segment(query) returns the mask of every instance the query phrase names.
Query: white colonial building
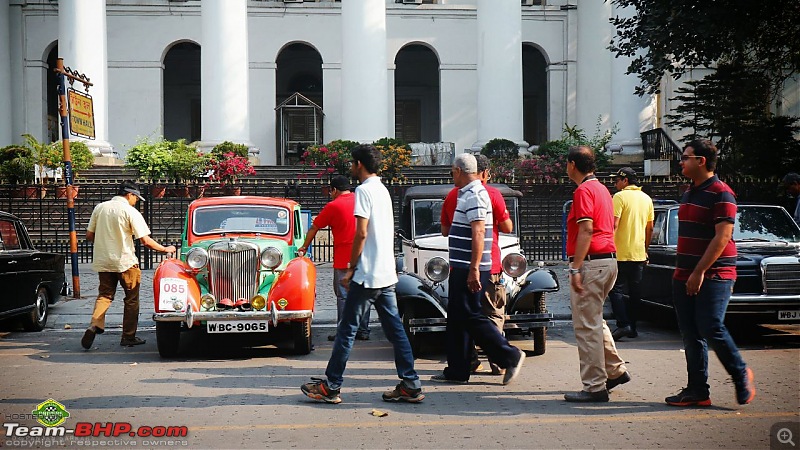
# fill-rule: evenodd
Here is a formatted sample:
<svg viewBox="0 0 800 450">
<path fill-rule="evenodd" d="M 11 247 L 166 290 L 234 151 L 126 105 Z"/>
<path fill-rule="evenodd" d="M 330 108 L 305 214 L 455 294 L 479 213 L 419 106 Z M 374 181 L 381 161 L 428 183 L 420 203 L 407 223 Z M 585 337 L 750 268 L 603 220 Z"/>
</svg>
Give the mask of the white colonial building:
<svg viewBox="0 0 800 450">
<path fill-rule="evenodd" d="M 654 98 L 640 98 L 632 93 L 638 79 L 624 73 L 629 61 L 616 58 L 606 49 L 615 31 L 608 18 L 627 13 L 602 0 L 127 0 L 1 0 L 0 15 L 0 94 L 4 99 L 0 114 L 0 146 L 20 141 L 25 132 L 47 141 L 59 139 L 56 81 L 53 69 L 59 56 L 67 66 L 91 77 L 97 138 L 89 145 L 105 154 L 123 155 L 140 137 L 184 138 L 206 148 L 225 140 L 248 144 L 263 164 L 292 164 L 305 144 L 341 139 L 369 141 L 388 136 L 411 142 L 453 142 L 457 152 L 478 147 L 494 137 L 506 138 L 527 146 L 558 138 L 565 123 L 593 132 L 599 117 L 603 128 L 620 127 L 613 142 L 623 145 L 627 154 L 641 151 L 640 132 L 658 126 L 665 105 Z"/>
</svg>

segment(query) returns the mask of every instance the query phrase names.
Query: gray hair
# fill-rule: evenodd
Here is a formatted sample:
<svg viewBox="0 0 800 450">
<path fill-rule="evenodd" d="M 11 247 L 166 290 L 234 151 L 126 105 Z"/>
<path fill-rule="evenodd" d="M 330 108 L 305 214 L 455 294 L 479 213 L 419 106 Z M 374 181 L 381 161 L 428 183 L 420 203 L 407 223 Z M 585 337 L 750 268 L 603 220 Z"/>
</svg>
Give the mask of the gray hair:
<svg viewBox="0 0 800 450">
<path fill-rule="evenodd" d="M 466 153 L 462 153 L 455 157 L 453 164 L 453 167 L 459 168 L 463 172 L 469 174 L 477 174 L 477 163 L 476 158 L 472 154 Z"/>
</svg>

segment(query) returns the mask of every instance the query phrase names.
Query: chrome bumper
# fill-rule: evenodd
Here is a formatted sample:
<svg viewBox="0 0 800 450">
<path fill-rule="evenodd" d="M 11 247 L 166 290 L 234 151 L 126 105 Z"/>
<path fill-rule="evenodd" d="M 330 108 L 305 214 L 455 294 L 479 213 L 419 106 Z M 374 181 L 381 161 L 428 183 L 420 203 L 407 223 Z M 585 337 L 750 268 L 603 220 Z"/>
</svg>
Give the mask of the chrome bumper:
<svg viewBox="0 0 800 450">
<path fill-rule="evenodd" d="M 553 320 L 554 317 L 552 313 L 545 313 L 541 314 L 514 314 L 505 316 L 504 330 L 520 330 L 527 331 L 536 328 L 545 328 L 557 326 Z M 427 332 L 441 332 L 446 331 L 447 318 L 439 317 L 441 318 L 417 318 L 409 320 L 409 332 L 413 334 Z"/>
<path fill-rule="evenodd" d="M 313 317 L 313 311 L 309 310 L 281 311 L 277 310 L 274 302 L 270 302 L 270 306 L 269 310 L 259 311 L 194 311 L 189 307 L 184 311 L 154 313 L 152 319 L 157 322 L 185 322 L 188 328 L 192 327 L 195 321 L 209 321 L 207 320 L 220 321 L 253 320 L 269 320 L 272 326 L 276 327 L 280 321 L 295 319 L 304 319 Z"/>
</svg>

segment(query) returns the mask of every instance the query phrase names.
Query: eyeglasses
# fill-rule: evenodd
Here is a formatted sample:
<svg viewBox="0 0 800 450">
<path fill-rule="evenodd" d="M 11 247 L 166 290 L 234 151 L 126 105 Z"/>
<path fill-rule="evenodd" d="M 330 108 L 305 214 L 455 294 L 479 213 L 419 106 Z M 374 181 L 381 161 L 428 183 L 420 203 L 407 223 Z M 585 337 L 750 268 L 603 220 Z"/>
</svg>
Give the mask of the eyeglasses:
<svg viewBox="0 0 800 450">
<path fill-rule="evenodd" d="M 681 155 L 680 161 L 686 161 L 690 158 L 704 158 L 704 156 L 686 155 Z"/>
</svg>

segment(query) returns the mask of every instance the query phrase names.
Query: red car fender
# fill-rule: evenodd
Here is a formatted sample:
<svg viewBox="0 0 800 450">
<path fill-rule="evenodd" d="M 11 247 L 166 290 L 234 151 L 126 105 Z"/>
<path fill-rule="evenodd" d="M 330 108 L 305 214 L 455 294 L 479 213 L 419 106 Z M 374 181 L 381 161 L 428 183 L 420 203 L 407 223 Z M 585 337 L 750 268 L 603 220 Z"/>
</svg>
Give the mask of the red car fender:
<svg viewBox="0 0 800 450">
<path fill-rule="evenodd" d="M 316 279 L 316 268 L 309 258 L 305 257 L 301 257 L 293 260 L 288 263 L 284 271 L 279 274 L 274 284 L 267 297 L 269 308 L 269 303 L 274 302 L 278 310 L 314 310 Z M 283 298 L 287 302 L 285 307 L 281 307 L 280 303 Z"/>
<path fill-rule="evenodd" d="M 183 296 L 182 290 L 186 288 L 186 296 L 187 302 L 194 311 L 199 311 L 200 307 L 200 288 L 198 283 L 194 276 L 194 272 L 185 263 L 178 259 L 165 259 L 158 267 L 154 275 L 153 282 L 154 302 L 155 312 L 169 312 L 173 309 L 168 309 L 162 310 L 160 307 L 160 298 L 162 294 L 167 295 L 178 295 Z M 184 281 L 185 285 L 181 282 L 170 282 L 170 279 Z M 162 279 L 163 285 L 165 292 L 162 292 Z"/>
</svg>

